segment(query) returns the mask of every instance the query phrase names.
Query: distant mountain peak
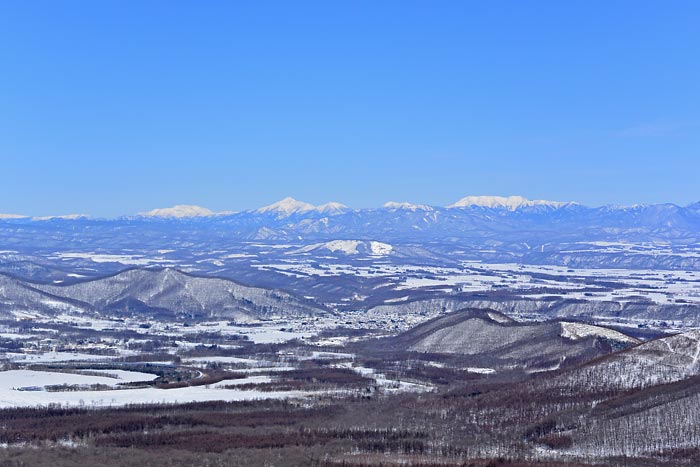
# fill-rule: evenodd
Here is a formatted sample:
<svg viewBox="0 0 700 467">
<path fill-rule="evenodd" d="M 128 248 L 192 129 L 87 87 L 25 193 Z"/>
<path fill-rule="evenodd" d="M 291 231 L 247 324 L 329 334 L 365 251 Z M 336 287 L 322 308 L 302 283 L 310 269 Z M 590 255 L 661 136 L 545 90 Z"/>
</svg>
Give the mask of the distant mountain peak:
<svg viewBox="0 0 700 467">
<path fill-rule="evenodd" d="M 315 210 L 315 205 L 297 200 L 292 197 L 287 197 L 274 203 L 258 209 L 257 212 L 262 213 L 276 213 L 290 215 L 294 213 Z"/>
<path fill-rule="evenodd" d="M 530 200 L 521 196 L 510 196 L 506 197 L 498 196 L 467 196 L 452 204 L 447 206 L 447 208 L 477 207 L 496 208 L 512 210 L 516 210 L 523 207 L 544 206 L 559 208 L 572 203 L 543 200 Z"/>
<path fill-rule="evenodd" d="M 212 211 L 206 208 L 194 205 L 177 205 L 169 208 L 159 208 L 146 212 L 139 213 L 138 215 L 144 217 L 176 218 L 207 217 L 213 216 L 221 214 Z"/>
<path fill-rule="evenodd" d="M 89 216 L 85 214 L 69 214 L 67 215 L 43 216 L 38 216 L 32 217 L 32 220 L 37 220 L 41 221 L 57 219 L 70 220 L 76 220 L 89 218 Z"/>
<path fill-rule="evenodd" d="M 318 206 L 314 209 L 322 213 L 333 214 L 340 213 L 349 209 L 348 206 L 341 203 L 333 202 L 329 202 Z"/>
<path fill-rule="evenodd" d="M 415 211 L 420 210 L 426 210 L 424 211 L 432 210 L 432 208 L 426 205 L 418 204 L 414 204 L 406 202 L 401 202 L 389 201 L 383 205 L 383 208 L 388 209 L 399 209 Z"/>
<path fill-rule="evenodd" d="M 27 218 L 28 216 L 16 214 L 14 214 L 0 213 L 0 219 L 20 219 Z"/>
<path fill-rule="evenodd" d="M 345 211 L 349 209 L 347 206 L 336 202 L 329 202 L 318 206 L 298 200 L 292 197 L 287 197 L 279 201 L 258 209 L 254 212 L 261 213 L 275 213 L 282 217 L 286 217 L 294 214 L 315 211 L 324 214 L 337 214 Z"/>
</svg>

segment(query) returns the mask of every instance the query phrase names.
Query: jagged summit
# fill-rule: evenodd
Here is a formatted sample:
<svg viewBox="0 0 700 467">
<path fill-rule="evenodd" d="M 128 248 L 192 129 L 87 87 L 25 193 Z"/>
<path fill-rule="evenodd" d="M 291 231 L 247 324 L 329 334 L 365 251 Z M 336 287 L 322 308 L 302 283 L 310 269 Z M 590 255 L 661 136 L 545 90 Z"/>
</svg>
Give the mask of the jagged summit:
<svg viewBox="0 0 700 467">
<path fill-rule="evenodd" d="M 314 205 L 297 200 L 291 197 L 287 197 L 275 203 L 263 207 L 256 210 L 259 213 L 277 213 L 286 215 L 290 215 L 294 213 L 309 211 L 316 209 Z"/>
<path fill-rule="evenodd" d="M 350 208 L 340 203 L 334 202 L 329 202 L 318 206 L 298 200 L 292 197 L 287 197 L 277 202 L 260 208 L 255 211 L 257 213 L 272 213 L 282 217 L 286 217 L 293 214 L 304 213 L 314 211 L 324 214 L 335 214 L 342 213 Z"/>
<path fill-rule="evenodd" d="M 326 214 L 336 214 L 341 213 L 348 210 L 350 208 L 343 204 L 335 202 L 329 202 L 324 204 L 320 205 L 315 208 L 316 211 Z"/>
<path fill-rule="evenodd" d="M 169 208 L 159 208 L 146 212 L 139 213 L 138 216 L 147 217 L 176 218 L 203 217 L 215 216 L 221 214 L 212 211 L 206 208 L 194 205 L 177 205 Z"/>
<path fill-rule="evenodd" d="M 482 207 L 494 209 L 495 208 L 514 210 L 524 207 L 541 206 L 546 206 L 555 208 L 559 208 L 572 203 L 543 200 L 530 200 L 521 196 L 510 196 L 506 197 L 498 196 L 467 196 L 452 204 L 447 206 L 447 208 L 478 207 Z"/>
</svg>

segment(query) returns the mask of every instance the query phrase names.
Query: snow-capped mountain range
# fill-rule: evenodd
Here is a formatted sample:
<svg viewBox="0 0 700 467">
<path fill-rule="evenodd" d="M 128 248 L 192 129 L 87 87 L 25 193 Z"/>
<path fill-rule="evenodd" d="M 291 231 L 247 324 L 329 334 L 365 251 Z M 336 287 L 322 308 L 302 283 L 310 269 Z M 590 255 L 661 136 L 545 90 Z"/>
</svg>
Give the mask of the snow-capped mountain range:
<svg viewBox="0 0 700 467">
<path fill-rule="evenodd" d="M 382 208 L 391 209 L 403 209 L 413 211 L 418 211 L 420 210 L 425 211 L 429 211 L 433 209 L 429 206 L 420 204 L 414 204 L 406 202 L 397 202 L 391 201 L 384 204 Z"/>
<path fill-rule="evenodd" d="M 523 208 L 541 206 L 551 208 L 559 208 L 576 204 L 576 203 L 539 200 L 530 200 L 521 196 L 467 196 L 445 207 L 449 209 L 478 207 L 492 209 L 503 209 L 513 211 Z M 292 197 L 287 197 L 279 201 L 251 211 L 258 214 L 267 214 L 282 218 L 307 213 L 317 213 L 329 215 L 336 215 L 345 213 L 354 210 L 339 202 L 329 202 L 319 205 L 315 205 L 298 200 Z M 183 218 L 190 217 L 208 217 L 232 214 L 232 212 L 216 212 L 203 207 L 191 205 L 178 205 L 173 207 L 156 209 L 138 214 L 138 216 L 147 217 Z M 381 207 L 390 210 L 431 211 L 435 208 L 428 205 L 404 202 L 388 201 Z"/>
<path fill-rule="evenodd" d="M 354 209 L 335 202 L 316 205 L 288 198 L 261 208 L 237 212 L 217 212 L 197 206 L 183 205 L 148 211 L 136 216 L 106 219 L 71 216 L 43 218 L 0 216 L 0 235 L 3 250 L 24 252 L 55 251 L 102 253 L 145 251 L 206 249 L 219 251 L 248 243 L 285 246 L 298 255 L 317 256 L 341 254 L 358 258 L 364 255 L 407 261 L 428 261 L 434 264 L 450 264 L 459 260 L 565 265 L 575 267 L 611 267 L 700 270 L 700 202 L 683 207 L 672 204 L 588 207 L 575 203 L 526 199 L 522 197 L 468 196 L 446 207 L 392 201 L 379 208 Z M 283 248 L 270 256 L 278 256 Z"/>
<path fill-rule="evenodd" d="M 525 207 L 541 206 L 545 206 L 553 208 L 558 208 L 576 203 L 571 203 L 541 200 L 530 200 L 520 196 L 511 196 L 507 197 L 495 196 L 467 196 L 454 203 L 447 206 L 449 208 L 478 207 L 482 207 L 494 209 L 503 209 L 514 210 Z"/>
<path fill-rule="evenodd" d="M 482 209 L 514 212 L 535 208 L 554 210 L 569 208 L 579 208 L 586 210 L 625 211 L 664 207 L 682 209 L 682 207 L 670 203 L 655 205 L 637 204 L 629 206 L 608 205 L 599 207 L 587 207 L 578 203 L 544 200 L 531 200 L 521 196 L 474 196 L 470 195 L 462 198 L 455 202 L 443 207 L 405 202 L 389 201 L 383 204 L 380 209 L 392 211 L 402 210 L 411 211 L 424 211 L 470 209 Z M 230 216 L 238 214 L 256 214 L 272 216 L 279 219 L 297 215 L 311 214 L 338 215 L 350 212 L 374 211 L 378 208 L 352 208 L 338 202 L 329 202 L 319 205 L 314 205 L 291 197 L 287 197 L 274 203 L 255 209 L 240 212 L 230 211 L 214 211 L 203 206 L 185 204 L 139 212 L 135 218 L 151 218 L 182 219 Z M 0 220 L 24 219 L 35 220 L 68 219 L 81 219 L 91 217 L 86 214 L 54 215 L 50 216 L 33 216 L 10 213 L 0 213 Z M 696 209 L 699 203 L 695 203 L 687 207 Z"/>
<path fill-rule="evenodd" d="M 99 219 L 82 216 L 22 217 L 14 215 L 0 215 L 0 230 L 12 231 L 20 225 L 25 232 L 34 223 L 50 223 L 51 227 L 41 227 L 40 232 L 67 227 L 93 226 L 90 235 L 104 225 L 111 232 L 115 226 L 128 226 L 137 230 L 150 230 L 149 223 L 156 221 L 161 235 L 179 234 L 185 224 L 196 228 L 199 236 L 222 235 L 231 240 L 302 241 L 307 244 L 340 240 L 376 241 L 390 243 L 447 241 L 453 243 L 475 240 L 480 244 L 517 243 L 527 251 L 540 245 L 542 252 L 547 248 L 543 245 L 566 241 L 631 242 L 682 241 L 685 246 L 700 242 L 700 202 L 682 207 L 673 204 L 589 207 L 574 203 L 526 199 L 522 197 L 468 196 L 446 207 L 442 207 L 391 201 L 378 208 L 353 209 L 336 202 L 314 205 L 290 197 L 261 208 L 237 212 L 219 212 L 193 205 L 180 205 L 148 211 L 135 216 L 112 219 Z"/>
<path fill-rule="evenodd" d="M 206 217 L 220 215 L 220 213 L 215 213 L 209 209 L 194 205 L 178 205 L 168 208 L 158 208 L 145 212 L 139 213 L 138 216 L 145 217 L 177 218 L 202 217 Z"/>
<path fill-rule="evenodd" d="M 294 214 L 309 212 L 315 212 L 323 214 L 338 214 L 349 210 L 348 206 L 335 202 L 330 202 L 317 206 L 305 202 L 299 201 L 291 197 L 286 198 L 267 206 L 255 210 L 256 213 L 263 214 L 273 214 L 282 217 L 287 217 Z"/>
</svg>

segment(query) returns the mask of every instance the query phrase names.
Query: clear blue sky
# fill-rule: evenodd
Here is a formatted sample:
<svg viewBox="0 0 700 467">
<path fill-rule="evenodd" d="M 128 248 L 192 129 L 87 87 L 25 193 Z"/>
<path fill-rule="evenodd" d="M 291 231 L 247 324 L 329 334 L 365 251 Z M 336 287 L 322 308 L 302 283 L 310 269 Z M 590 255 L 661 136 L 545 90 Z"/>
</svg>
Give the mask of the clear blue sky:
<svg viewBox="0 0 700 467">
<path fill-rule="evenodd" d="M 652 202 L 689 203 L 700 199 L 700 1 L 395 1 L 244 2 L 9 0 L 0 3 L 0 211 L 37 215 L 76 213 L 112 216 L 183 203 L 203 205 L 215 210 L 239 210 L 269 203 L 288 195 L 313 203 L 335 200 L 356 207 L 378 206 L 389 199 L 443 205 L 469 194 L 520 194 L 527 197 L 577 201 L 589 204 Z"/>
</svg>

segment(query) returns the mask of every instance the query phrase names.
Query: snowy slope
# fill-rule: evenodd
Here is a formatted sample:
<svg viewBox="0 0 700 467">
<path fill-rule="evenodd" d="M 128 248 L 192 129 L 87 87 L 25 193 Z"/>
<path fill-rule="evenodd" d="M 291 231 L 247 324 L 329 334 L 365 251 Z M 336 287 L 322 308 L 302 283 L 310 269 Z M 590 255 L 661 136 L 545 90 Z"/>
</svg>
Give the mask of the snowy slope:
<svg viewBox="0 0 700 467">
<path fill-rule="evenodd" d="M 322 214 L 333 215 L 340 214 L 348 211 L 350 208 L 343 204 L 335 202 L 329 202 L 324 204 L 317 206 L 313 209 L 318 212 Z"/>
<path fill-rule="evenodd" d="M 560 335 L 564 338 L 574 340 L 584 339 L 588 337 L 599 337 L 620 342 L 626 342 L 632 344 L 636 344 L 640 342 L 636 339 L 622 333 L 605 327 L 575 322 L 560 322 L 562 330 Z"/>
<path fill-rule="evenodd" d="M 596 389 L 619 389 L 642 388 L 680 381 L 700 374 L 700 329 L 653 340 L 587 365 L 561 377 L 561 381 L 573 387 L 588 387 Z"/>
</svg>

